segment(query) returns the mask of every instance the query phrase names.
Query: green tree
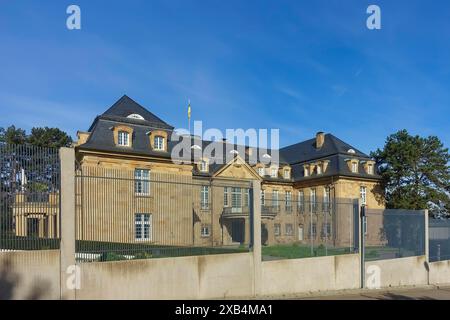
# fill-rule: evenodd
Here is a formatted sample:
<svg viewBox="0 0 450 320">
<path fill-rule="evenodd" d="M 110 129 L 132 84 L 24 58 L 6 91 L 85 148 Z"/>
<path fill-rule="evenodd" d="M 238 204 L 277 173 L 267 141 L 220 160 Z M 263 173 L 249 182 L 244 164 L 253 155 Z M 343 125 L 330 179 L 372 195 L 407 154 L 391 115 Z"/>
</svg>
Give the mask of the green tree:
<svg viewBox="0 0 450 320">
<path fill-rule="evenodd" d="M 65 132 L 57 128 L 53 128 L 45 127 L 43 128 L 39 127 L 35 127 L 31 129 L 31 134 L 27 138 L 27 142 L 33 145 L 41 147 L 54 147 L 52 148 L 69 147 L 72 143 L 72 138 Z"/>
<path fill-rule="evenodd" d="M 5 129 L 6 128 L 0 128 L 0 142 L 11 144 L 23 144 L 25 143 L 27 138 L 25 130 L 18 128 L 17 128 L 13 125 Z"/>
<path fill-rule="evenodd" d="M 410 135 L 407 130 L 401 130 L 387 138 L 384 148 L 371 153 L 377 164 L 378 169 L 382 177 L 383 185 L 385 189 L 385 195 L 388 208 L 399 209 L 423 209 L 430 208 L 432 204 L 440 203 L 445 203 L 446 208 L 450 210 L 450 202 L 449 198 L 450 186 L 450 169 L 449 165 L 450 157 L 448 150 L 436 136 L 423 137 Z"/>
</svg>

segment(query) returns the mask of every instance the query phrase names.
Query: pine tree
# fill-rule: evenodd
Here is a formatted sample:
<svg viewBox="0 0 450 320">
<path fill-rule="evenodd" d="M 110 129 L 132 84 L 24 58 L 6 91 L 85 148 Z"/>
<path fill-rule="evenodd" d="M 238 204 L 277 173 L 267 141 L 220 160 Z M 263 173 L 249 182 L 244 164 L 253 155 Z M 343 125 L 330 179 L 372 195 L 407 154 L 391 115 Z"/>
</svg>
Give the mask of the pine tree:
<svg viewBox="0 0 450 320">
<path fill-rule="evenodd" d="M 449 168 L 450 156 L 448 150 L 436 136 L 423 137 L 410 135 L 406 130 L 401 130 L 387 138 L 384 148 L 371 153 L 377 164 L 378 169 L 383 179 L 387 207 L 397 209 L 428 209 L 433 210 L 435 204 L 443 203 L 448 213 L 450 210 L 450 166 Z"/>
</svg>

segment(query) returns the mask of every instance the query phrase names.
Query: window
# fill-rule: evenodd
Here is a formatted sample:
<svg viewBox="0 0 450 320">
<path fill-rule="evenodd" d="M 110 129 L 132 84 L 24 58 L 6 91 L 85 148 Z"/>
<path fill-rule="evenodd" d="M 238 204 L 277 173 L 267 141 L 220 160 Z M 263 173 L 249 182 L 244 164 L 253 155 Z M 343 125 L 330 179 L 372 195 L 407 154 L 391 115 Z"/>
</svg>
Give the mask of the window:
<svg viewBox="0 0 450 320">
<path fill-rule="evenodd" d="M 119 131 L 118 134 L 118 145 L 121 146 L 129 146 L 129 133 L 125 131 Z"/>
<path fill-rule="evenodd" d="M 274 167 L 272 167 L 271 170 L 271 177 L 273 178 L 277 178 L 278 176 L 278 168 Z"/>
<path fill-rule="evenodd" d="M 306 167 L 304 167 L 304 175 L 305 177 L 309 176 L 309 169 Z"/>
<path fill-rule="evenodd" d="M 289 169 L 285 169 L 284 172 L 284 179 L 290 179 L 290 170 Z"/>
<path fill-rule="evenodd" d="M 322 166 L 321 165 L 317 165 L 316 169 L 317 167 L 316 171 L 317 169 L 317 173 L 318 175 L 322 174 Z"/>
<path fill-rule="evenodd" d="M 231 188 L 229 187 L 224 187 L 224 207 L 229 207 L 230 205 L 230 192 Z"/>
<path fill-rule="evenodd" d="M 303 191 L 299 191 L 298 194 L 298 209 L 300 212 L 304 212 L 304 193 Z"/>
<path fill-rule="evenodd" d="M 279 208 L 279 191 L 277 190 L 273 190 L 272 193 L 272 205 L 277 211 Z"/>
<path fill-rule="evenodd" d="M 311 212 L 316 212 L 317 208 L 316 197 L 316 189 L 311 189 L 310 197 L 311 207 Z"/>
<path fill-rule="evenodd" d="M 326 238 L 328 238 L 331 234 L 331 225 L 328 221 L 327 223 L 323 223 L 322 228 L 322 236 Z"/>
<path fill-rule="evenodd" d="M 208 224 L 202 224 L 201 227 L 201 237 L 209 237 L 210 235 L 210 225 Z"/>
<path fill-rule="evenodd" d="M 285 227 L 285 231 L 287 236 L 292 236 L 293 234 L 293 225 L 291 224 L 286 224 Z"/>
<path fill-rule="evenodd" d="M 370 175 L 374 174 L 374 166 L 371 164 L 369 164 L 367 168 L 367 169 L 368 174 L 372 174 Z"/>
<path fill-rule="evenodd" d="M 317 233 L 317 226 L 315 222 L 311 224 L 310 235 L 311 238 L 315 238 Z"/>
<path fill-rule="evenodd" d="M 243 188 L 244 198 L 244 207 L 248 207 L 249 205 L 249 200 L 250 196 L 249 194 L 249 190 L 250 189 L 246 188 L 244 190 Z"/>
<path fill-rule="evenodd" d="M 160 151 L 165 150 L 164 141 L 165 140 L 164 137 L 160 136 L 155 136 L 154 139 L 154 149 Z"/>
<path fill-rule="evenodd" d="M 276 236 L 280 236 L 281 234 L 281 224 L 277 223 L 275 224 L 274 225 L 274 235 Z"/>
<path fill-rule="evenodd" d="M 264 176 L 265 174 L 265 168 L 263 167 L 259 167 L 258 169 L 258 173 L 260 176 Z"/>
<path fill-rule="evenodd" d="M 135 214 L 135 240 L 140 241 L 151 241 L 152 239 L 152 215 L 150 214 Z"/>
<path fill-rule="evenodd" d="M 291 212 L 292 210 L 292 192 L 290 191 L 286 191 L 285 194 L 285 204 L 286 212 Z"/>
<path fill-rule="evenodd" d="M 261 190 L 261 205 L 264 206 L 265 204 L 265 190 Z"/>
<path fill-rule="evenodd" d="M 366 205 L 366 192 L 367 190 L 365 186 L 361 186 L 360 189 L 360 197 L 361 203 L 362 205 Z"/>
<path fill-rule="evenodd" d="M 202 186 L 201 189 L 201 209 L 208 209 L 209 207 L 209 186 Z"/>
<path fill-rule="evenodd" d="M 329 211 L 330 207 L 330 188 L 328 187 L 324 187 L 323 205 L 323 211 Z"/>
<path fill-rule="evenodd" d="M 135 169 L 135 194 L 140 195 L 149 195 L 150 193 L 150 182 L 149 180 L 150 170 L 146 169 Z"/>
<path fill-rule="evenodd" d="M 232 190 L 232 207 L 235 208 L 241 208 L 242 206 L 242 197 L 241 188 L 239 187 L 233 187 Z"/>
<path fill-rule="evenodd" d="M 208 170 L 208 162 L 204 160 L 201 160 L 200 163 L 200 171 L 205 172 L 209 171 Z"/>
<path fill-rule="evenodd" d="M 358 171 L 358 163 L 354 162 L 352 162 L 351 165 L 351 169 L 353 173 L 357 173 Z"/>
</svg>

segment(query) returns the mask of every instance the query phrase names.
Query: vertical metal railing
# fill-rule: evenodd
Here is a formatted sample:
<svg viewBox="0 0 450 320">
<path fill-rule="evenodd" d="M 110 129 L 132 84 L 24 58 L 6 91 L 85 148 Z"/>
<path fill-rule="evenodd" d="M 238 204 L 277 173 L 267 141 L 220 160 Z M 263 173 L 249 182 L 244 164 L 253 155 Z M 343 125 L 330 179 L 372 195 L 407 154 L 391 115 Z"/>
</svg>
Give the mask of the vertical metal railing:
<svg viewBox="0 0 450 320">
<path fill-rule="evenodd" d="M 29 145 L 16 145 L 1 143 L 0 148 L 0 251 L 37 250 L 59 248 L 60 230 L 60 162 L 58 149 L 38 147 Z"/>
</svg>

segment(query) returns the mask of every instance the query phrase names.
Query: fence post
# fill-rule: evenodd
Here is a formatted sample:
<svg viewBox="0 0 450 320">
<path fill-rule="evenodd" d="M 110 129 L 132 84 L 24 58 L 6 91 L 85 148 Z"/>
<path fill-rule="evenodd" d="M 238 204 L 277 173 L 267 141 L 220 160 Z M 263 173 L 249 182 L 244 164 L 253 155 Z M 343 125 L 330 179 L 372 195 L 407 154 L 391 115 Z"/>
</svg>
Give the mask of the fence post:
<svg viewBox="0 0 450 320">
<path fill-rule="evenodd" d="M 424 209 L 425 227 L 425 252 L 426 262 L 429 263 L 429 222 L 428 209 L 426 209 L 425 211 Z"/>
<path fill-rule="evenodd" d="M 360 284 L 361 288 L 365 289 L 365 240 L 364 229 L 365 209 L 362 203 L 360 198 L 358 201 L 358 223 L 359 245 L 360 267 Z"/>
<path fill-rule="evenodd" d="M 61 220 L 60 218 L 60 233 L 61 237 L 60 248 L 60 279 L 61 299 L 71 300 L 75 300 L 75 287 L 71 286 L 77 283 L 76 279 L 79 275 L 75 263 L 75 150 L 72 148 L 60 148 L 61 174 L 60 209 Z"/>
<path fill-rule="evenodd" d="M 260 181 L 253 181 L 253 198 L 252 196 L 253 217 L 252 221 L 253 223 L 252 227 L 253 231 L 253 238 L 252 242 L 254 273 L 253 277 L 254 281 L 254 295 L 257 296 L 261 294 L 261 287 L 262 273 L 261 269 L 262 265 L 261 244 L 261 202 L 260 198 L 261 192 L 261 186 Z"/>
</svg>

